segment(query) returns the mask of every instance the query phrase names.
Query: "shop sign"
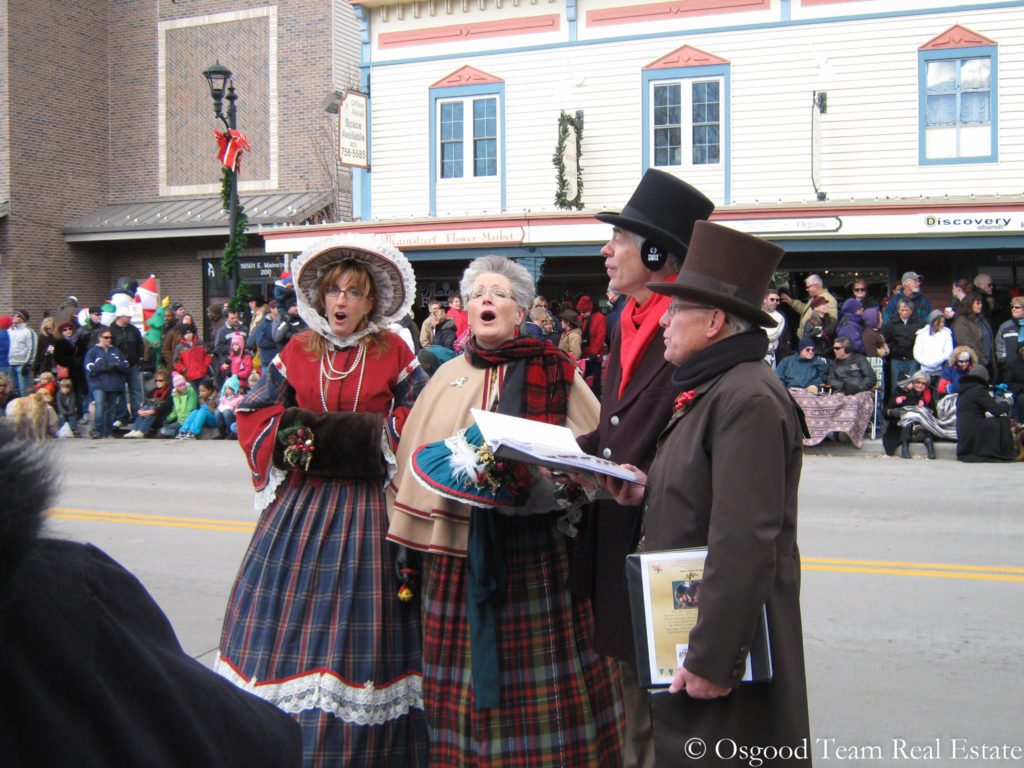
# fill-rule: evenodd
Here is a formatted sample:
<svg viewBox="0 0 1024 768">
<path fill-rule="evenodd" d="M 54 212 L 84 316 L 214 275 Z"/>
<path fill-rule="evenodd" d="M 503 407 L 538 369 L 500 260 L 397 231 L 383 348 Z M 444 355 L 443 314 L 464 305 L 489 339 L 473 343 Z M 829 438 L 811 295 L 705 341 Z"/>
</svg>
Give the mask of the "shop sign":
<svg viewBox="0 0 1024 768">
<path fill-rule="evenodd" d="M 925 231 L 955 232 L 1016 231 L 1024 229 L 1024 220 L 1020 212 L 974 212 L 969 211 L 952 214 L 923 214 L 922 218 Z"/>
<path fill-rule="evenodd" d="M 787 234 L 837 232 L 842 228 L 842 221 L 837 217 L 813 217 L 805 218 L 749 219 L 724 222 L 720 222 L 741 232 L 760 235 L 771 234 Z"/>
<path fill-rule="evenodd" d="M 272 278 L 276 280 L 284 269 L 284 257 L 277 258 L 272 257 L 252 259 L 239 259 L 239 277 L 244 281 Z"/>
<path fill-rule="evenodd" d="M 369 168 L 368 141 L 368 99 L 366 94 L 355 91 L 347 91 L 339 107 L 339 139 L 338 143 L 339 161 L 342 165 Z"/>
</svg>

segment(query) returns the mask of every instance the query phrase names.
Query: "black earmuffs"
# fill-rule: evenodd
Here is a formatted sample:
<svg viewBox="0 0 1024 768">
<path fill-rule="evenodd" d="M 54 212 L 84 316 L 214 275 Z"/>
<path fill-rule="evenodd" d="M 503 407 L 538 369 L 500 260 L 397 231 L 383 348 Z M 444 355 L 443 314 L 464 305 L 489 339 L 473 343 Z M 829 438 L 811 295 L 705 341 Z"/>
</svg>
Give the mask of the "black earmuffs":
<svg viewBox="0 0 1024 768">
<path fill-rule="evenodd" d="M 640 254 L 642 262 L 647 269 L 651 271 L 657 271 L 661 269 L 665 266 L 667 258 L 667 252 L 662 246 L 655 242 L 649 239 L 644 241 L 640 249 Z"/>
</svg>

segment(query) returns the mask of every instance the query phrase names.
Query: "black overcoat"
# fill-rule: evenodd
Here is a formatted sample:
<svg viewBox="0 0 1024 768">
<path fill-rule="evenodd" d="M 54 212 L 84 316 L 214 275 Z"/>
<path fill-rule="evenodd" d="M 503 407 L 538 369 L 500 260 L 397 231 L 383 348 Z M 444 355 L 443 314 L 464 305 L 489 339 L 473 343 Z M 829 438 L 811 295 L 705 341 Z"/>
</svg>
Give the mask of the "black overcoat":
<svg viewBox="0 0 1024 768">
<path fill-rule="evenodd" d="M 657 437 L 670 418 L 675 392 L 670 380 L 675 367 L 664 359 L 664 340 L 660 331 L 656 334 L 620 398 L 621 366 L 621 329 L 617 325 L 613 333 L 601 404 L 600 420 L 597 429 L 578 438 L 581 448 L 588 453 L 623 463 L 630 463 L 646 471 L 654 459 Z M 634 551 L 639 531 L 640 508 L 623 507 L 610 499 L 594 503 L 586 512 L 579 539 L 574 546 L 571 577 L 574 592 L 591 597 L 595 620 L 595 648 L 598 653 L 635 664 L 636 660 L 625 581 L 625 557 Z"/>
<path fill-rule="evenodd" d="M 1016 457 L 1008 419 L 1002 418 L 1010 409 L 1009 404 L 997 402 L 989 392 L 987 381 L 969 373 L 962 377 L 957 398 L 956 422 L 957 426 L 957 459 L 964 462 L 1010 461 Z M 996 418 L 989 418 L 986 414 L 992 414 Z"/>
</svg>

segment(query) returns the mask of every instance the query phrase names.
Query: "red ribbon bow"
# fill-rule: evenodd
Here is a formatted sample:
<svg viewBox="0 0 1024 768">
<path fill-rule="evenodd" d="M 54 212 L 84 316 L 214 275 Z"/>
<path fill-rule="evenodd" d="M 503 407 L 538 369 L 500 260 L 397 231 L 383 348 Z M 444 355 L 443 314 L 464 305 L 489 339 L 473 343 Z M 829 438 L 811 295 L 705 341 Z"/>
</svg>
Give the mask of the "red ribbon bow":
<svg viewBox="0 0 1024 768">
<path fill-rule="evenodd" d="M 224 166 L 233 171 L 237 169 L 237 165 L 241 158 L 243 151 L 252 150 L 244 133 L 233 129 L 226 133 L 215 130 L 219 149 L 218 158 Z"/>
</svg>

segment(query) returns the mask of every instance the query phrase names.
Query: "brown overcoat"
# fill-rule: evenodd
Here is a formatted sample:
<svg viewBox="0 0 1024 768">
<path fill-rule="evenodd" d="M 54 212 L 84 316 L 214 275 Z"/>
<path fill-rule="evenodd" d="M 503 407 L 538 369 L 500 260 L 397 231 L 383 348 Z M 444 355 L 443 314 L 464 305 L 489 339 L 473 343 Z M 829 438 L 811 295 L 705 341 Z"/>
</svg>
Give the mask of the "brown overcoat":
<svg viewBox="0 0 1024 768">
<path fill-rule="evenodd" d="M 696 398 L 687 413 L 673 416 L 660 438 L 646 489 L 644 549 L 648 551 L 703 546 L 709 550 L 702 586 L 697 624 L 691 632 L 685 667 L 695 674 L 735 690 L 717 700 L 692 700 L 684 692 L 652 696 L 657 768 L 688 765 L 683 746 L 690 738 L 702 739 L 708 755 L 694 765 L 750 766 L 741 749 L 770 747 L 801 750 L 808 758 L 765 760 L 771 766 L 810 765 L 810 746 L 799 597 L 800 565 L 797 543 L 797 495 L 802 462 L 802 430 L 797 408 L 772 370 L 762 361 L 742 363 L 696 387 Z M 774 677 L 769 684 L 740 683 L 761 606 L 766 604 Z"/>
<path fill-rule="evenodd" d="M 617 326 L 613 333 L 597 429 L 578 438 L 581 449 L 590 454 L 607 458 L 619 463 L 630 463 L 646 471 L 654 458 L 658 436 L 670 417 L 675 393 L 671 383 L 674 367 L 664 359 L 664 340 L 661 331 L 656 334 L 620 398 L 619 391 L 622 374 L 620 357 L 621 331 Z M 587 509 L 578 539 L 573 549 L 571 582 L 574 593 L 591 597 L 595 620 L 595 651 L 634 664 L 636 660 L 625 581 L 625 557 L 635 550 L 639 532 L 640 508 L 624 507 L 611 500 L 601 500 Z"/>
</svg>

